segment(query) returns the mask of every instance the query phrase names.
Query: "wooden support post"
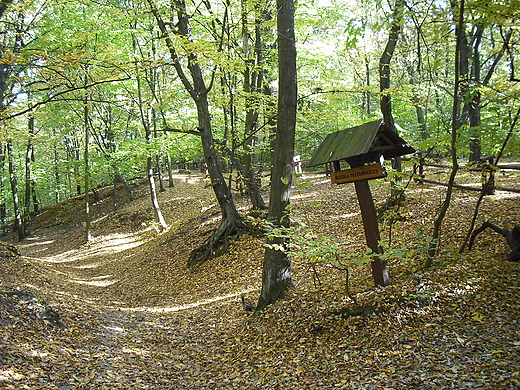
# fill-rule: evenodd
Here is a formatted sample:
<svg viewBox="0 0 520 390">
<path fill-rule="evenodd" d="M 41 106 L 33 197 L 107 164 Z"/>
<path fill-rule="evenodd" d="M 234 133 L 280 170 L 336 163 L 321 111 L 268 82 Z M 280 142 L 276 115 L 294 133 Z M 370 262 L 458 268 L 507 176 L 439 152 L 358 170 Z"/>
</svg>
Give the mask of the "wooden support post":
<svg viewBox="0 0 520 390">
<path fill-rule="evenodd" d="M 379 246 L 380 236 L 376 211 L 368 180 L 355 181 L 355 186 L 358 202 L 360 206 L 367 245 L 375 254 L 374 259 L 371 263 L 372 273 L 375 283 L 380 286 L 386 286 L 390 283 L 387 269 L 386 262 L 378 257 L 377 254 L 383 254 L 383 249 Z M 357 156 L 349 159 L 348 162 L 351 168 L 358 168 L 364 166 L 363 160 Z"/>
<path fill-rule="evenodd" d="M 367 180 L 355 181 L 355 187 L 357 196 L 361 211 L 365 234 L 367 245 L 375 254 L 383 254 L 383 249 L 379 246 L 380 236 L 375 208 L 369 184 Z M 387 286 L 389 283 L 389 278 L 386 263 L 386 261 L 381 260 L 378 256 L 374 256 L 374 260 L 371 263 L 373 277 L 376 284 L 380 286 Z"/>
</svg>

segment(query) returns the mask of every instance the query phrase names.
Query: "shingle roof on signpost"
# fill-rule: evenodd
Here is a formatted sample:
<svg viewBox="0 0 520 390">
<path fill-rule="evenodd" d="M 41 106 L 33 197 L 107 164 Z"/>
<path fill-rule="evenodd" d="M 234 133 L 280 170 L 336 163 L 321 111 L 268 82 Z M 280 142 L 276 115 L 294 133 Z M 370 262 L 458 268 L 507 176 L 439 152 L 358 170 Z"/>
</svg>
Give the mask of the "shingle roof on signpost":
<svg viewBox="0 0 520 390">
<path fill-rule="evenodd" d="M 388 159 L 407 154 L 414 153 L 415 149 L 412 147 L 397 134 L 387 127 L 382 120 L 377 120 L 365 124 L 333 133 L 328 134 L 316 151 L 309 162 L 307 166 L 315 166 L 335 161 L 348 160 L 349 158 L 358 156 L 362 158 L 364 162 L 369 162 L 378 161 L 381 155 Z"/>
</svg>

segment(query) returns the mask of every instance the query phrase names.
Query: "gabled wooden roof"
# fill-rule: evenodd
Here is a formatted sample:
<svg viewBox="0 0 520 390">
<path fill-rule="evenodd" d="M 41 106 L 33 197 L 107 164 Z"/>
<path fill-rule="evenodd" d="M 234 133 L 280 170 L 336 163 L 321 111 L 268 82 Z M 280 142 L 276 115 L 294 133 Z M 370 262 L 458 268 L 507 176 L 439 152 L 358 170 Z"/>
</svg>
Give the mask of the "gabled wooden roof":
<svg viewBox="0 0 520 390">
<path fill-rule="evenodd" d="M 358 157 L 365 162 L 369 162 L 378 161 L 381 155 L 388 159 L 407 154 L 414 153 L 415 149 L 413 148 L 396 133 L 387 127 L 382 120 L 377 120 L 365 124 L 333 133 L 328 134 L 316 151 L 307 166 L 314 166 L 330 162 L 343 160 L 348 161 L 349 158 Z"/>
</svg>

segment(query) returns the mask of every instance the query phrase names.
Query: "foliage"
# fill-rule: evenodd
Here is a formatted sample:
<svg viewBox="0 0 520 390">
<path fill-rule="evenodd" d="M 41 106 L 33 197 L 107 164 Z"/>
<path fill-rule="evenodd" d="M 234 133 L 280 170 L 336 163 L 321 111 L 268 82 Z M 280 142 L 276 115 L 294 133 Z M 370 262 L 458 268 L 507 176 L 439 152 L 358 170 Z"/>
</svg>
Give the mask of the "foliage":
<svg viewBox="0 0 520 390">
<path fill-rule="evenodd" d="M 2 64 L 9 69 L 8 89 L 3 96 L 1 138 L 14 137 L 16 167 L 22 189 L 24 180 L 24 151 L 26 143 L 28 114 L 33 115 L 36 123 L 34 168 L 37 192 L 45 205 L 53 204 L 56 192 L 63 199 L 76 193 L 75 185 L 81 182 L 81 106 L 85 88 L 84 71 L 88 66 L 93 138 L 88 141 L 97 146 L 92 149 L 92 186 L 112 181 L 111 167 L 119 166 L 122 173 L 131 177 L 143 173 L 145 153 L 169 154 L 174 161 L 201 158 L 203 153 L 195 136 L 160 132 L 164 126 L 186 132 L 197 130 L 196 111 L 174 73 L 163 46 L 155 43 L 158 32 L 149 14 L 140 11 L 138 3 L 107 2 L 99 4 L 77 1 L 68 3 L 52 2 L 43 3 L 25 2 L 7 8 L 0 21 L 3 26 L 18 26 L 21 35 L 2 34 Z M 326 134 L 378 117 L 377 62 L 386 39 L 388 10 L 382 2 L 356 4 L 344 1 L 297 4 L 296 30 L 298 50 L 299 98 L 296 152 L 307 160 Z M 273 123 L 273 97 L 260 91 L 247 92 L 243 86 L 244 73 L 252 60 L 254 27 L 260 24 L 264 62 L 256 65 L 264 71 L 264 86 L 273 89 L 276 65 L 273 8 L 272 2 L 244 2 L 240 4 L 196 6 L 188 2 L 194 21 L 192 43 L 175 37 L 186 52 L 200 52 L 199 60 L 206 77 L 215 71 L 215 86 L 210 96 L 215 135 L 225 147 L 218 149 L 223 158 L 232 163 L 231 151 L 237 156 L 253 155 L 258 163 L 256 170 L 266 169 L 269 165 Z M 391 92 L 395 117 L 405 138 L 425 151 L 434 145 L 437 155 L 446 156 L 448 148 L 447 135 L 453 77 L 451 58 L 445 54 L 453 51 L 454 40 L 451 34 L 453 12 L 448 2 L 409 4 L 401 38 L 394 57 Z M 513 34 L 499 65 L 487 84 L 476 81 L 470 85 L 469 95 L 480 92 L 482 125 L 474 128 L 464 126 L 458 131 L 457 147 L 465 157 L 466 146 L 472 137 L 479 136 L 484 155 L 493 154 L 499 150 L 520 100 L 514 73 L 518 48 L 514 2 L 485 3 L 472 0 L 467 20 L 468 30 L 482 22 L 485 28 L 480 50 L 485 70 L 499 52 L 509 29 Z M 140 119 L 136 80 L 138 76 L 157 85 L 156 92 L 146 91 L 142 98 L 156 111 L 158 135 L 148 146 L 143 141 L 144 133 Z M 258 128 L 253 145 L 245 146 L 243 129 L 248 107 L 259 110 Z M 423 108 L 429 137 L 424 139 L 416 113 L 417 106 Z M 519 138 L 512 136 L 505 153 L 517 156 Z M 111 138 L 113 147 L 102 149 L 98 147 Z M 6 187 L 4 193 L 10 210 L 10 189 Z"/>
<path fill-rule="evenodd" d="M 305 223 L 305 217 L 296 215 L 286 211 L 287 218 L 298 221 L 288 226 L 277 226 L 270 221 L 259 217 L 249 217 L 252 224 L 256 229 L 263 231 L 268 241 L 263 243 L 264 246 L 277 251 L 283 251 L 294 260 L 300 263 L 317 264 L 328 264 L 341 269 L 363 268 L 373 260 L 374 256 L 387 261 L 396 261 L 420 268 L 426 259 L 429 246 L 432 240 L 421 231 L 417 231 L 407 244 L 397 247 L 391 245 L 383 241 L 379 241 L 383 252 L 379 254 L 374 254 L 371 249 L 367 247 L 362 251 L 349 252 L 342 244 L 338 238 L 318 232 Z M 284 246 L 276 244 L 277 239 L 282 239 L 288 243 Z M 320 207 L 316 203 L 313 207 Z"/>
</svg>

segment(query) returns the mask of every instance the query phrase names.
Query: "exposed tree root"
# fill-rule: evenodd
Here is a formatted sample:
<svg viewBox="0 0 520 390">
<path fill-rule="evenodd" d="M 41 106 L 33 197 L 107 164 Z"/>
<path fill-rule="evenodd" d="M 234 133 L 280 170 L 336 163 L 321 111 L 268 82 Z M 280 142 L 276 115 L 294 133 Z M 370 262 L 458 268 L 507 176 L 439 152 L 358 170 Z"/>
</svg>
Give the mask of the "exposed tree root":
<svg viewBox="0 0 520 390">
<path fill-rule="evenodd" d="M 476 236 L 487 228 L 491 228 L 491 229 L 505 237 L 509 246 L 511 251 L 508 257 L 509 261 L 520 262 L 520 226 L 514 227 L 512 231 L 506 228 L 503 229 L 499 227 L 488 221 L 485 221 L 480 228 L 474 230 L 471 236 L 469 244 L 469 248 L 471 251 Z"/>
<path fill-rule="evenodd" d="M 239 220 L 235 220 L 223 219 L 220 225 L 209 238 L 208 237 L 202 245 L 191 252 L 188 262 L 188 267 L 191 268 L 201 265 L 211 258 L 217 257 L 225 253 L 229 247 L 230 239 L 237 238 L 246 233 L 251 231 L 250 227 Z"/>
</svg>

